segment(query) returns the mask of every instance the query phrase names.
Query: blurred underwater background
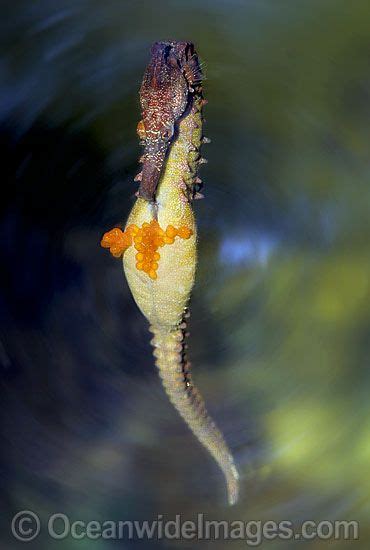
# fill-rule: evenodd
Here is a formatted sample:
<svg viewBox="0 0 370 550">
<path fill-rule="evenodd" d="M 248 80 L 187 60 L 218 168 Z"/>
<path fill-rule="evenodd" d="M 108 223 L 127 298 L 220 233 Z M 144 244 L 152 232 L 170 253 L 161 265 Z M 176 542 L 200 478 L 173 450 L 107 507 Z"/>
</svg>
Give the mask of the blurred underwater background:
<svg viewBox="0 0 370 550">
<path fill-rule="evenodd" d="M 304 520 L 356 520 L 360 522 L 359 548 L 368 548 L 370 537 L 370 311 L 369 307 L 370 243 L 370 3 L 365 0 L 186 0 L 106 0 L 3 0 L 0 28 L 0 136 L 3 154 L 0 227 L 2 268 L 0 278 L 1 321 L 0 344 L 1 400 L 0 436 L 1 548 L 24 547 L 10 533 L 10 520 L 18 510 L 33 510 L 45 525 L 51 513 L 60 512 L 83 521 L 156 519 L 157 515 L 194 519 L 199 512 L 214 520 L 290 520 L 298 527 Z M 242 477 L 241 501 L 234 507 L 227 507 L 223 475 L 170 405 L 154 367 L 147 324 L 131 298 L 120 264 L 98 246 L 103 232 L 124 221 L 133 205 L 140 148 L 135 128 L 140 116 L 138 92 L 152 42 L 167 39 L 194 41 L 206 75 L 204 90 L 207 99 L 205 135 L 213 141 L 202 150 L 209 163 L 201 169 L 205 198 L 195 204 L 199 230 L 199 266 L 191 307 L 189 352 L 195 380 L 234 454 Z M 193 548 L 196 540 L 52 540 L 43 532 L 26 548 L 137 548 Z M 297 548 L 300 542 L 275 540 L 262 543 L 262 548 Z M 314 539 L 305 543 L 310 549 L 325 548 L 330 541 Z M 346 548 L 351 542 L 331 541 L 332 548 Z M 228 546 L 228 541 L 213 541 L 215 549 Z M 233 541 L 233 548 L 246 548 L 246 541 Z"/>
</svg>

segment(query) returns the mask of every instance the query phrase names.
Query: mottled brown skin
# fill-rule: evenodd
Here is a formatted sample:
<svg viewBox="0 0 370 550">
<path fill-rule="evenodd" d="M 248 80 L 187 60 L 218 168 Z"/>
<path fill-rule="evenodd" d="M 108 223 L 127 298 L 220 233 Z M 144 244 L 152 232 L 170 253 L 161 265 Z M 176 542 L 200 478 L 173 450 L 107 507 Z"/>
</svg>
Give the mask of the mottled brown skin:
<svg viewBox="0 0 370 550">
<path fill-rule="evenodd" d="M 151 202 L 155 202 L 155 194 L 164 165 L 169 146 L 176 133 L 176 123 L 186 111 L 192 100 L 194 88 L 201 80 L 201 72 L 198 60 L 192 42 L 156 42 L 153 46 L 151 52 L 151 59 L 144 75 L 140 91 L 140 100 L 142 111 L 142 119 L 138 125 L 138 133 L 144 146 L 144 152 L 141 159 L 143 163 L 142 171 L 136 178 L 140 183 L 138 194 L 141 198 Z"/>
</svg>

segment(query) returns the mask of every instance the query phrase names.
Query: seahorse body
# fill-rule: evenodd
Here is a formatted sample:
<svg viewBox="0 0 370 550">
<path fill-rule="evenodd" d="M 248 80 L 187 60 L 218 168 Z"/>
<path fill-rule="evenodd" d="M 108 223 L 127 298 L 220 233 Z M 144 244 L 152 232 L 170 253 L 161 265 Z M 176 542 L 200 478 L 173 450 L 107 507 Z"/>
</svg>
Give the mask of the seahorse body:
<svg viewBox="0 0 370 550">
<path fill-rule="evenodd" d="M 188 302 L 194 282 L 196 266 L 196 225 L 190 199 L 193 193 L 198 165 L 201 160 L 199 151 L 202 141 L 202 106 L 204 101 L 199 87 L 195 92 L 183 117 L 177 121 L 176 138 L 172 143 L 156 191 L 154 203 L 138 196 L 127 221 L 125 235 L 133 228 L 136 232 L 132 242 L 139 248 L 128 245 L 123 255 L 123 267 L 132 294 L 138 306 L 149 322 L 157 367 L 165 389 L 171 401 L 198 439 L 216 460 L 226 477 L 229 504 L 234 504 L 238 497 L 238 473 L 231 454 L 221 433 L 207 412 L 203 399 L 194 385 L 190 371 L 190 365 L 186 358 L 184 343 Z M 146 272 L 136 266 L 142 266 L 142 258 L 146 250 L 137 229 L 144 226 L 149 234 L 151 225 L 155 228 L 153 240 L 158 229 L 166 236 L 176 229 L 165 231 L 167 227 L 183 229 L 178 232 L 185 237 L 166 238 L 170 244 L 161 246 L 156 252 L 149 252 L 157 259 L 151 265 L 156 267 L 154 273 L 149 266 Z"/>
</svg>

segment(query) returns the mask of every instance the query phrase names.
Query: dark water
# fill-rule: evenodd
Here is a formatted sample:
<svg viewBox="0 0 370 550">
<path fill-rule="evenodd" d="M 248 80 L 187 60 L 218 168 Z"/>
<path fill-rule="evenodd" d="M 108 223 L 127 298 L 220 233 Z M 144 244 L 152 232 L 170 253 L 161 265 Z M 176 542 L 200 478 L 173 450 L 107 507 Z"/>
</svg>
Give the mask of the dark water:
<svg viewBox="0 0 370 550">
<path fill-rule="evenodd" d="M 296 526 L 305 520 L 355 519 L 361 521 L 359 548 L 368 548 L 370 505 L 369 335 L 370 9 L 368 1 L 323 0 L 175 1 L 170 2 L 73 0 L 4 1 L 1 6 L 0 105 L 2 163 L 1 240 L 1 450 L 0 469 L 3 548 L 24 547 L 10 535 L 10 519 L 17 510 L 34 510 L 45 524 L 51 513 L 60 512 L 84 521 L 155 519 L 159 515 L 194 519 L 199 511 L 216 520 L 291 520 Z M 161 387 L 152 360 L 146 323 L 132 301 L 119 264 L 98 247 L 102 232 L 125 219 L 133 203 L 139 147 L 135 129 L 139 117 L 138 90 L 152 41 L 169 38 L 193 40 L 204 63 L 207 134 L 213 140 L 204 153 L 210 162 L 202 171 L 207 199 L 196 205 L 200 234 L 199 270 L 193 297 L 190 351 L 196 380 L 233 451 L 243 478 L 240 504 L 227 509 L 224 485 L 220 472 L 173 411 Z M 50 540 L 44 533 L 27 548 L 63 548 L 194 547 L 197 542 L 175 541 Z M 298 541 L 263 542 L 262 548 L 298 547 Z M 307 541 L 309 548 L 324 548 L 329 541 Z M 233 548 L 246 548 L 244 541 L 234 541 Z M 223 549 L 229 543 L 219 540 L 214 547 Z M 330 541 L 338 549 L 346 543 Z"/>
</svg>

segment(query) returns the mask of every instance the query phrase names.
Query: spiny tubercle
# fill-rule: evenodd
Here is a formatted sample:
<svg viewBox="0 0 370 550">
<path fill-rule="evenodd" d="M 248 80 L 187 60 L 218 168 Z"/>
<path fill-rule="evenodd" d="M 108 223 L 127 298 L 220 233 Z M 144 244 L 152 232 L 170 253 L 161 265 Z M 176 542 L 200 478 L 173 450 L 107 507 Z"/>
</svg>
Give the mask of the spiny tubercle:
<svg viewBox="0 0 370 550">
<path fill-rule="evenodd" d="M 112 255 L 118 258 L 134 243 L 134 246 L 137 251 L 136 258 L 137 262 L 135 267 L 140 271 L 145 271 L 153 281 L 157 276 L 158 262 L 160 258 L 160 254 L 157 249 L 167 244 L 173 244 L 176 236 L 183 239 L 188 239 L 194 233 L 191 229 L 185 226 L 177 228 L 171 225 L 167 226 L 166 230 L 162 230 L 157 220 L 153 220 L 149 223 L 145 221 L 140 228 L 134 224 L 129 225 L 124 232 L 119 228 L 115 228 L 104 234 L 100 245 L 105 248 L 109 248 Z"/>
</svg>

